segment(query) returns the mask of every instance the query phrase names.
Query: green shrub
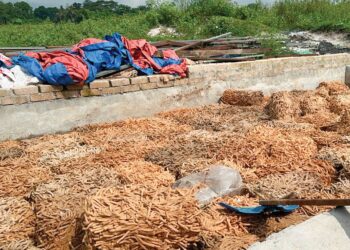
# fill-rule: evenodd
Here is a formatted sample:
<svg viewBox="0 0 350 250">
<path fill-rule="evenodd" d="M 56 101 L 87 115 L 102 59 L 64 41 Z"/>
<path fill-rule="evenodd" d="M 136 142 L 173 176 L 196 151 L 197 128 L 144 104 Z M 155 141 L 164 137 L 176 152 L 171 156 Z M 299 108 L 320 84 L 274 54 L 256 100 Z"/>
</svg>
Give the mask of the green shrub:
<svg viewBox="0 0 350 250">
<path fill-rule="evenodd" d="M 254 21 L 242 20 L 230 17 L 223 17 L 217 16 L 215 17 L 211 17 L 205 27 L 206 32 L 205 33 L 209 35 L 217 35 L 229 32 L 232 32 L 233 35 L 238 36 L 258 35 L 262 32 L 268 32 L 272 31 L 272 29 L 260 23 Z"/>
</svg>

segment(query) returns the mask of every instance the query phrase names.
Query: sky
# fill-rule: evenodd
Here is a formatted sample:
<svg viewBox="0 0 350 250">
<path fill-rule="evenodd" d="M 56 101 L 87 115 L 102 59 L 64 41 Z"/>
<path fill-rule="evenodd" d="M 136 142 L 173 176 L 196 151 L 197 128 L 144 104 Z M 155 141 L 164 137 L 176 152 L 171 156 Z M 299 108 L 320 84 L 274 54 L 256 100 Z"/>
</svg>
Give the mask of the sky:
<svg viewBox="0 0 350 250">
<path fill-rule="evenodd" d="M 58 0 L 60 1 L 54 0 L 27 0 L 29 1 L 25 1 L 32 5 L 35 8 L 41 5 L 43 5 L 47 7 L 52 7 L 57 6 L 55 7 L 64 6 L 74 3 L 72 2 L 82 2 L 85 0 Z M 118 3 L 126 4 L 131 6 L 134 7 L 145 4 L 146 0 L 117 0 Z M 236 2 L 243 4 L 252 3 L 256 1 L 254 0 L 236 0 Z M 20 0 L 6 0 L 3 2 L 15 2 Z M 263 0 L 262 2 L 268 3 L 269 2 L 274 1 L 272 0 Z"/>
</svg>

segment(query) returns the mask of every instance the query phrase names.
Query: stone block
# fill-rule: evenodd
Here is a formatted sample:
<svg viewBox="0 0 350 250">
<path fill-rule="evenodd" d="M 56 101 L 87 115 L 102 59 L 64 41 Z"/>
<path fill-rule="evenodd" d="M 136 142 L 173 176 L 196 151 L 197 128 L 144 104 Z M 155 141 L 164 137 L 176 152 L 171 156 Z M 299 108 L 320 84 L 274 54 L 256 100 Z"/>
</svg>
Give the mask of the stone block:
<svg viewBox="0 0 350 250">
<path fill-rule="evenodd" d="M 13 95 L 13 91 L 10 89 L 4 89 L 0 88 L 0 97 L 9 96 Z"/>
<path fill-rule="evenodd" d="M 131 79 L 131 84 L 134 85 L 142 84 L 147 83 L 148 83 L 148 77 L 146 76 L 138 76 L 140 77 L 131 78 L 130 81 Z"/>
<path fill-rule="evenodd" d="M 17 95 L 28 95 L 38 93 L 39 91 L 38 87 L 36 86 L 30 85 L 32 86 L 28 86 L 15 88 L 13 90 L 16 96 Z"/>
<path fill-rule="evenodd" d="M 1 97 L 1 104 L 3 105 L 7 105 L 22 104 L 27 103 L 31 100 L 29 100 L 29 96 L 20 95 L 18 96 L 9 96 Z"/>
<path fill-rule="evenodd" d="M 90 84 L 90 88 L 93 89 L 102 88 L 106 88 L 110 87 L 110 83 L 108 79 L 104 79 L 102 80 L 96 80 L 91 83 Z"/>
<path fill-rule="evenodd" d="M 30 101 L 32 102 L 36 102 L 52 100 L 56 99 L 56 97 L 55 93 L 51 92 L 47 92 L 49 93 L 38 93 L 30 95 Z"/>
<path fill-rule="evenodd" d="M 118 79 L 114 79 L 110 80 L 111 86 L 116 87 L 125 86 L 130 84 L 130 79 L 128 78 L 120 78 Z"/>
<path fill-rule="evenodd" d="M 140 86 L 137 84 L 130 84 L 132 85 L 122 86 L 121 87 L 121 91 L 122 93 L 131 92 L 139 91 L 140 90 Z"/>
<path fill-rule="evenodd" d="M 50 85 L 46 84 L 42 84 L 38 85 L 38 87 L 41 93 L 54 92 L 61 91 L 63 90 L 63 86 Z"/>
</svg>

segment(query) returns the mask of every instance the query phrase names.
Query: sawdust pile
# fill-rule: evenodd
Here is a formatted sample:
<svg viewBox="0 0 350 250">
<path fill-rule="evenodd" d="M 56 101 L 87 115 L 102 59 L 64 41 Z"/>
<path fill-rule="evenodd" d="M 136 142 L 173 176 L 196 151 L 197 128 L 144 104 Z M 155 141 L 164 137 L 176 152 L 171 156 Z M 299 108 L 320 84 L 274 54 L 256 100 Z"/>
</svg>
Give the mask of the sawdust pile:
<svg viewBox="0 0 350 250">
<path fill-rule="evenodd" d="M 12 197 L 7 197 L 5 198 L 0 198 L 0 249 L 22 249 L 26 250 L 33 246 L 32 238 L 34 234 L 35 224 L 35 215 L 33 210 L 31 206 L 27 201 L 22 198 Z"/>
<path fill-rule="evenodd" d="M 249 91 L 231 90 L 232 89 L 224 91 L 223 95 L 220 99 L 222 103 L 232 105 L 242 106 L 246 106 L 261 105 L 262 104 L 264 100 L 264 96 L 262 92 L 260 91 Z"/>
<path fill-rule="evenodd" d="M 88 199 L 86 203 L 86 212 L 84 216 L 84 223 L 87 230 L 86 244 L 92 248 L 103 249 L 115 249 L 119 248 L 124 249 L 185 249 L 201 240 L 208 242 L 213 238 L 228 235 L 236 235 L 243 232 L 239 226 L 240 222 L 235 218 L 231 220 L 218 210 L 216 206 L 201 209 L 198 205 L 194 197 L 195 189 L 173 189 L 169 187 L 164 187 L 158 188 L 150 186 L 138 185 L 134 185 L 117 189 L 113 188 L 100 190 L 96 195 Z"/>
</svg>

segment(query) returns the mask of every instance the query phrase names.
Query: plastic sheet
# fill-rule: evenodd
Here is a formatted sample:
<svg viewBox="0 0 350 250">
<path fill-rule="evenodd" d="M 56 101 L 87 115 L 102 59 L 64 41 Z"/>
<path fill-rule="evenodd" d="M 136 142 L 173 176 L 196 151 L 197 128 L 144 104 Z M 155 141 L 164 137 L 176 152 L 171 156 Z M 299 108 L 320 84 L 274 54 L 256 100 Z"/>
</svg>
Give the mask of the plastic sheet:
<svg viewBox="0 0 350 250">
<path fill-rule="evenodd" d="M 183 178 L 177 181 L 173 186 L 173 188 L 187 188 L 202 184 L 206 186 L 198 191 L 195 196 L 199 203 L 204 204 L 208 203 L 214 198 L 226 195 L 230 195 L 239 194 L 241 190 L 243 184 L 242 179 L 238 171 L 229 167 L 219 165 L 210 167 L 208 171 L 193 174 Z"/>
</svg>

